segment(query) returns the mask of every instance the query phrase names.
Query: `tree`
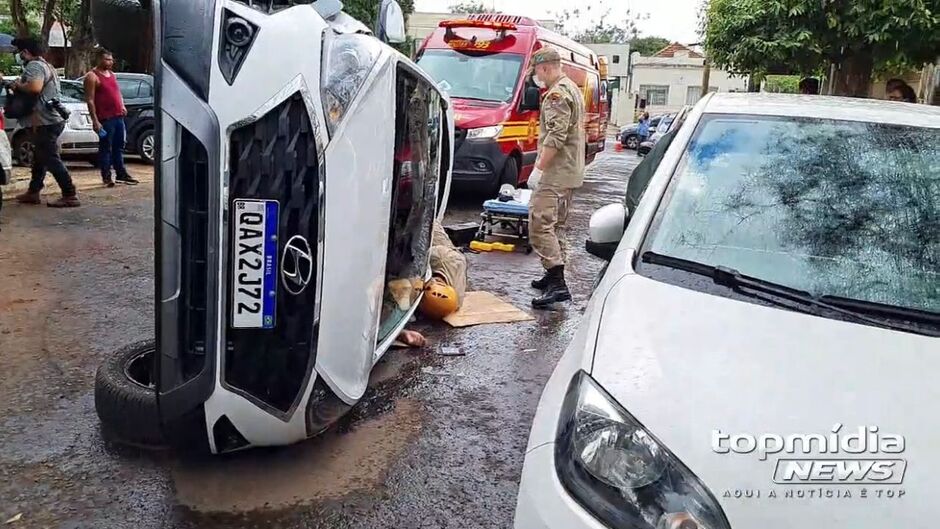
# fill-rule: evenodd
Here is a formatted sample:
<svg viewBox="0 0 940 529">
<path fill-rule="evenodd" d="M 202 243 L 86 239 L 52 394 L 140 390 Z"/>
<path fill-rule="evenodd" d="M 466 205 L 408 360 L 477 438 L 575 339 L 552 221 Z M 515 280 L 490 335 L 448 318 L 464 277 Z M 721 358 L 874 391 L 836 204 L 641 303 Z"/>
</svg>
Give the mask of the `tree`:
<svg viewBox="0 0 940 529">
<path fill-rule="evenodd" d="M 630 42 L 630 48 L 631 52 L 639 52 L 642 56 L 647 57 L 652 56 L 670 44 L 670 40 L 666 38 L 651 36 L 649 37 L 641 37 L 633 38 Z"/>
<path fill-rule="evenodd" d="M 58 20 L 67 21 L 63 23 L 66 39 L 70 44 L 65 57 L 65 63 L 66 75 L 71 78 L 80 76 L 92 67 L 92 51 L 96 43 L 94 38 L 91 20 L 91 0 L 60 0 Z M 151 46 L 143 46 L 140 48 L 151 48 Z"/>
<path fill-rule="evenodd" d="M 380 3 L 380 0 L 344 0 L 343 3 L 345 12 L 367 25 L 370 29 L 374 27 Z M 412 13 L 414 8 L 414 0 L 398 0 L 403 12 L 406 17 Z"/>
<path fill-rule="evenodd" d="M 583 12 L 580 8 L 559 12 L 556 16 L 560 32 L 576 41 L 584 43 L 612 43 L 625 44 L 637 37 L 638 30 L 636 24 L 640 17 L 633 17 L 629 10 L 620 21 L 611 21 L 611 9 L 607 9 L 596 18 L 591 16 L 591 5 L 588 5 Z"/>
<path fill-rule="evenodd" d="M 493 10 L 485 6 L 482 0 L 464 0 L 450 5 L 449 9 L 451 13 L 468 14 L 476 14 L 493 12 Z"/>
<path fill-rule="evenodd" d="M 929 0 L 711 0 L 706 10 L 705 31 L 705 49 L 713 64 L 739 74 L 791 73 L 809 75 L 824 71 L 831 65 L 836 66 L 835 89 L 837 94 L 864 97 L 868 95 L 873 71 L 887 65 L 916 68 L 936 59 L 940 44 L 940 1 Z"/>
</svg>

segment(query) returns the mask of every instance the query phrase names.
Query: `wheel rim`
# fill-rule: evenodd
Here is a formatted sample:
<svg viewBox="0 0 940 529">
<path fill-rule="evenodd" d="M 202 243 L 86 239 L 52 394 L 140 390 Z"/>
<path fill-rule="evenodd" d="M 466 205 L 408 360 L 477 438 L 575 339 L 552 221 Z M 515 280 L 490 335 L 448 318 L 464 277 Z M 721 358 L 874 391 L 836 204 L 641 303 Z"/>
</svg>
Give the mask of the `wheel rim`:
<svg viewBox="0 0 940 529">
<path fill-rule="evenodd" d="M 28 166 L 32 165 L 33 158 L 34 154 L 34 148 L 32 143 L 28 141 L 23 141 L 17 150 L 17 158 L 19 162 L 23 165 Z"/>
<path fill-rule="evenodd" d="M 636 149 L 638 146 L 638 141 L 636 137 L 629 137 L 627 141 L 627 147 L 632 149 Z"/>
<path fill-rule="evenodd" d="M 154 135 L 150 133 L 142 139 L 141 150 L 141 154 L 144 158 L 149 160 L 153 160 L 155 155 L 155 148 Z"/>
<path fill-rule="evenodd" d="M 153 382 L 152 372 L 154 351 L 149 350 L 145 350 L 130 358 L 124 365 L 124 373 L 128 380 L 137 385 L 152 390 L 155 386 Z"/>
</svg>

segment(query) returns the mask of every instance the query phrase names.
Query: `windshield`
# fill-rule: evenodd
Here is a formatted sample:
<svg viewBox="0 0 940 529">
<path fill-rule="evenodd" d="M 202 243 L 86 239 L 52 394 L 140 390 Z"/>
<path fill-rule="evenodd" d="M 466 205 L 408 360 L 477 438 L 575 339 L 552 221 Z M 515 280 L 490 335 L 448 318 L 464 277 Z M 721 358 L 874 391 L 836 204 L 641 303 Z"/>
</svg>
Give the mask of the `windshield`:
<svg viewBox="0 0 940 529">
<path fill-rule="evenodd" d="M 656 132 L 664 134 L 668 131 L 670 126 L 676 117 L 671 115 L 670 116 L 666 116 L 662 118 L 660 122 L 656 128 Z"/>
<path fill-rule="evenodd" d="M 451 50 L 427 50 L 418 61 L 418 64 L 439 83 L 440 87 L 453 98 L 474 99 L 498 102 L 509 102 L 512 98 L 519 79 L 522 62 L 522 56 L 504 53 L 494 54 L 477 54 L 471 55 Z"/>
<path fill-rule="evenodd" d="M 730 267 L 746 274 L 818 295 L 830 295 L 940 313 L 940 168 L 940 130 L 856 122 L 790 118 L 711 115 L 704 117 L 677 169 L 675 177 L 646 244 L 648 250 L 710 265 Z"/>
</svg>

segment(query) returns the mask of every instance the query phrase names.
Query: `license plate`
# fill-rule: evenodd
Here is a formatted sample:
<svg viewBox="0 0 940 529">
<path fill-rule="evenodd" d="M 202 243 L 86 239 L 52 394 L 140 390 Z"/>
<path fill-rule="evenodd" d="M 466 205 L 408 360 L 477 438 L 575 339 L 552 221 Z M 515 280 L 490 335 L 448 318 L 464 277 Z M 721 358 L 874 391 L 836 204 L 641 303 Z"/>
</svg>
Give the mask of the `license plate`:
<svg viewBox="0 0 940 529">
<path fill-rule="evenodd" d="M 277 201 L 255 200 L 235 200 L 234 205 L 233 293 L 233 328 L 257 328 L 270 329 L 275 327 L 277 278 L 277 244 L 279 212 L 279 205 Z"/>
</svg>

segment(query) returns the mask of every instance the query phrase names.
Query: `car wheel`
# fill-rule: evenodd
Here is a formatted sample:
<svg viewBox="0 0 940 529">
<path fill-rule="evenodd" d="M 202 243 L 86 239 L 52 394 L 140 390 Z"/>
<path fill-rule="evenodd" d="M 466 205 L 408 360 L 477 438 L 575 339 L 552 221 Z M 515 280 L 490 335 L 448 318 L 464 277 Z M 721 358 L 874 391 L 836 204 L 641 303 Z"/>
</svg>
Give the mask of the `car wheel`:
<svg viewBox="0 0 940 529">
<path fill-rule="evenodd" d="M 23 133 L 14 139 L 13 146 L 13 157 L 16 163 L 22 166 L 29 167 L 32 165 L 34 157 L 34 146 L 27 134 Z"/>
<path fill-rule="evenodd" d="M 156 154 L 155 149 L 155 138 L 153 129 L 142 131 L 137 140 L 137 152 L 143 161 L 148 164 L 154 164 Z"/>
<path fill-rule="evenodd" d="M 495 192 L 491 194 L 496 197 L 499 192 L 499 188 L 503 185 L 508 184 L 513 186 L 514 188 L 519 186 L 518 177 L 519 179 L 519 168 L 517 160 L 511 156 L 505 164 L 497 184 Z"/>
<path fill-rule="evenodd" d="M 627 137 L 623 143 L 626 148 L 634 150 L 638 149 L 639 143 L 639 139 L 637 135 L 632 135 Z"/>
<path fill-rule="evenodd" d="M 126 346 L 108 356 L 97 370 L 95 381 L 95 407 L 105 432 L 121 443 L 144 448 L 160 448 L 166 445 L 160 424 L 154 380 L 154 357 L 156 353 L 155 342 L 151 339 Z"/>
</svg>

